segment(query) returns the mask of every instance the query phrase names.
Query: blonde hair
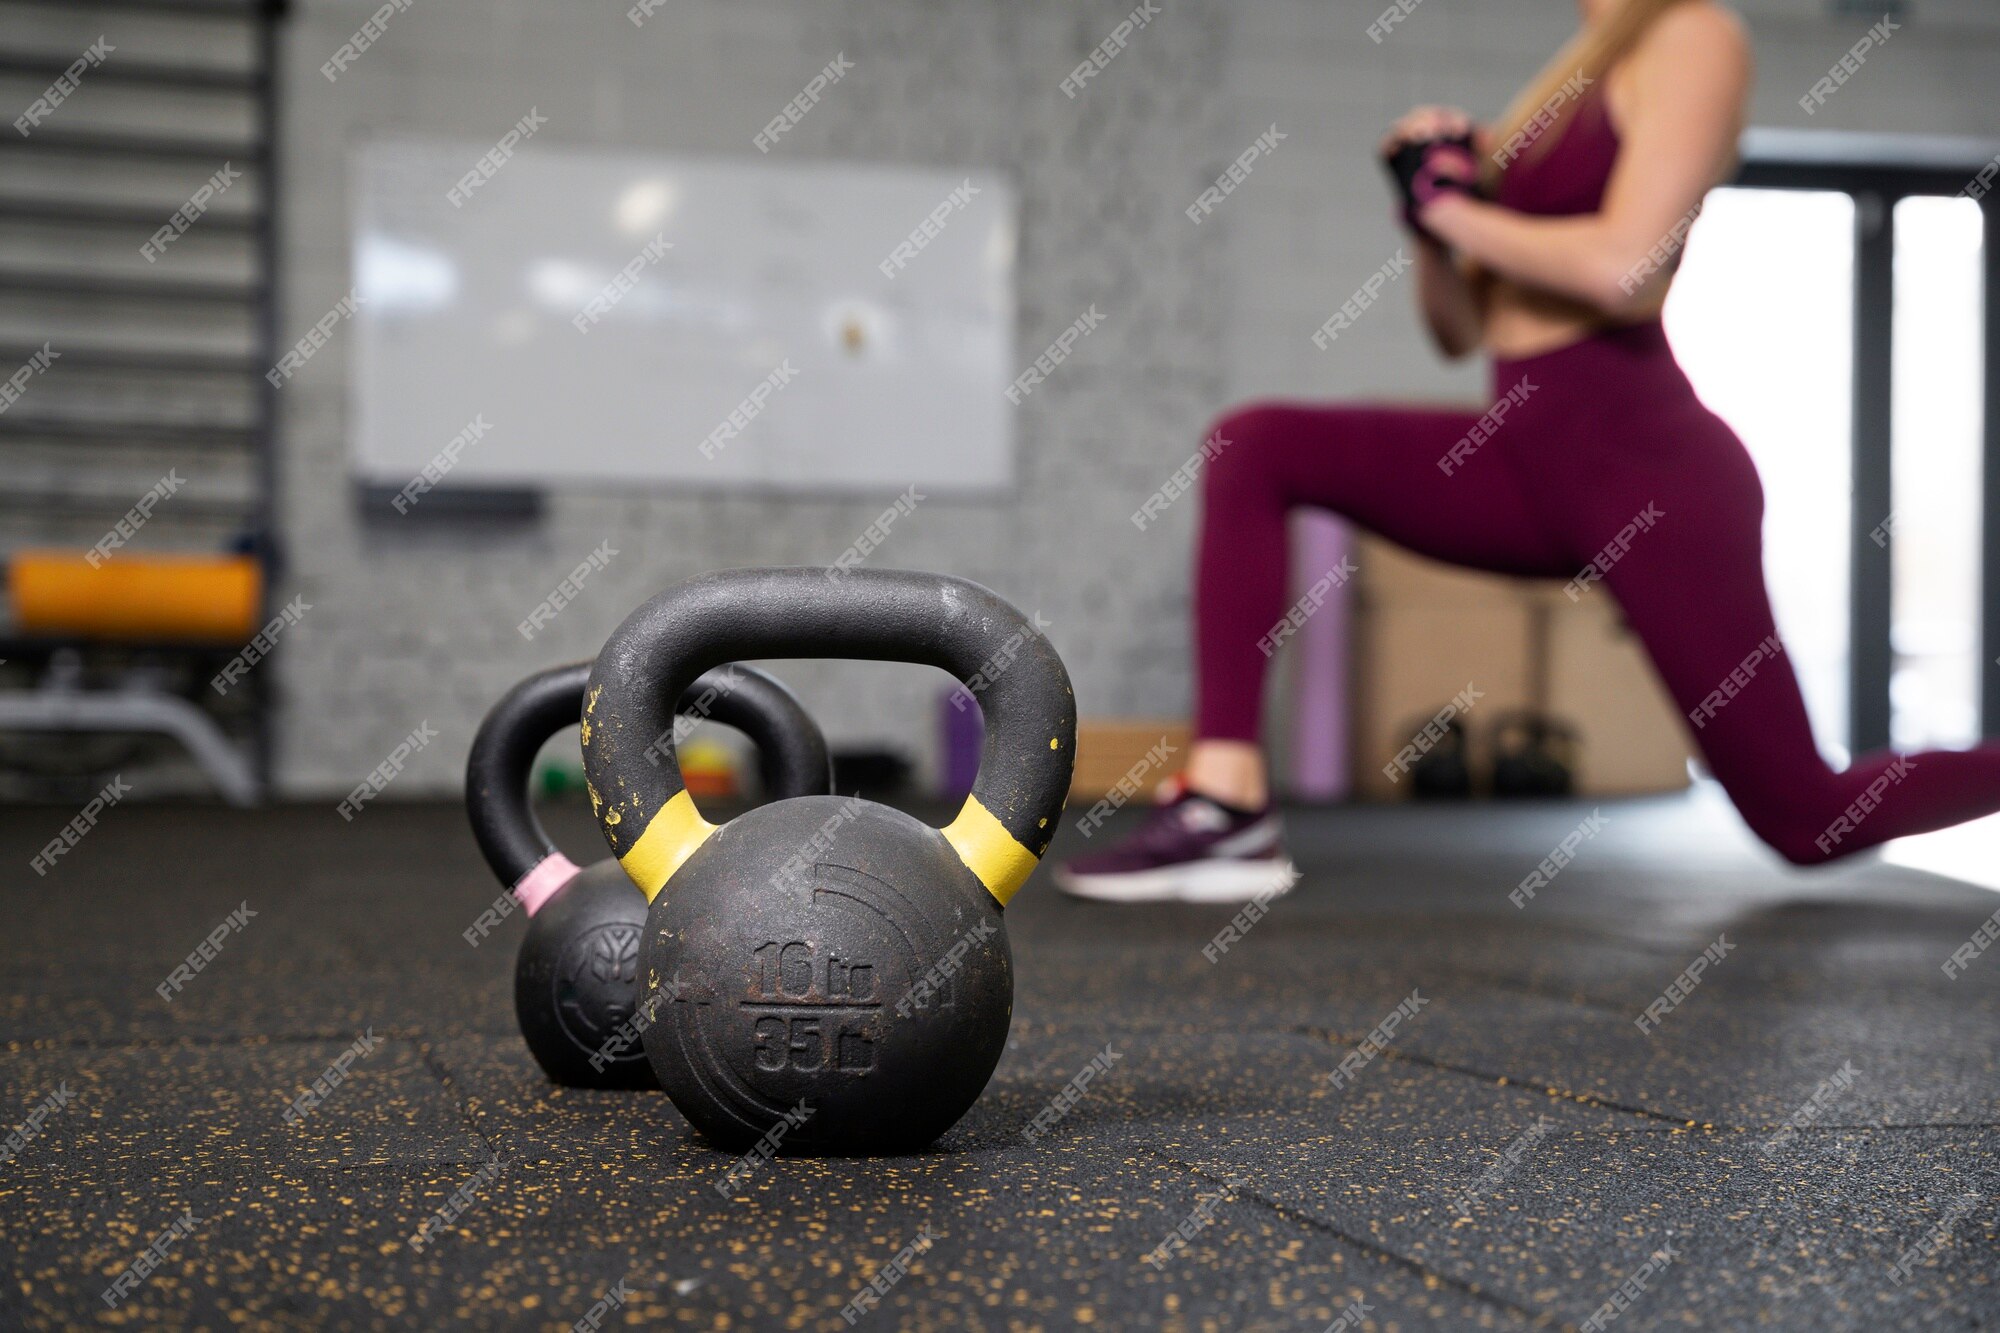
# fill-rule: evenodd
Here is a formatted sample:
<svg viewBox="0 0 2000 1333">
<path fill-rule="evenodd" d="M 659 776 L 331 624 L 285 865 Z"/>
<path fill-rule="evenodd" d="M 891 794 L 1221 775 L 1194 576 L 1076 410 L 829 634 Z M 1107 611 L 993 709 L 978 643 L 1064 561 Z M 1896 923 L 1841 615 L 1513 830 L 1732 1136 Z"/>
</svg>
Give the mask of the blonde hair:
<svg viewBox="0 0 2000 1333">
<path fill-rule="evenodd" d="M 1535 153 L 1546 151 L 1562 133 L 1577 99 L 1560 97 L 1561 91 L 1580 75 L 1587 81 L 1596 81 L 1636 47 L 1645 34 L 1669 10 L 1689 0 L 1625 0 L 1615 10 L 1584 27 L 1562 47 L 1506 110 L 1494 127 L 1493 143 L 1506 146 L 1553 103 L 1553 118 L 1530 147 Z M 1488 177 L 1496 177 L 1503 168 L 1489 158 L 1485 166 Z"/>
</svg>

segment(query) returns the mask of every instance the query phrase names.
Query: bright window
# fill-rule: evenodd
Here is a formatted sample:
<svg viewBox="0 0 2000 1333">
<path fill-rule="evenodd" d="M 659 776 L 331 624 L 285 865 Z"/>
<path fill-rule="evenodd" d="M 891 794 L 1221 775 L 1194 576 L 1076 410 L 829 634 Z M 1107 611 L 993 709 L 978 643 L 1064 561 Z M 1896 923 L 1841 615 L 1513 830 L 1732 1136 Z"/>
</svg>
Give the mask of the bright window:
<svg viewBox="0 0 2000 1333">
<path fill-rule="evenodd" d="M 1756 463 L 1766 494 L 1765 565 L 1777 622 L 1800 680 L 1820 747 L 1836 763 L 1845 764 L 1849 681 L 1855 205 L 1844 193 L 1724 189 L 1713 192 L 1693 233 L 1665 315 L 1672 344 L 1702 399 L 1740 434 Z"/>
<path fill-rule="evenodd" d="M 1896 207 L 1893 428 L 1893 520 L 1877 531 L 1892 554 L 1892 743 L 1903 750 L 1968 746 L 1979 740 L 1982 491 L 1983 249 L 1981 209 L 1969 199 L 1925 196 L 1903 199 Z"/>
</svg>

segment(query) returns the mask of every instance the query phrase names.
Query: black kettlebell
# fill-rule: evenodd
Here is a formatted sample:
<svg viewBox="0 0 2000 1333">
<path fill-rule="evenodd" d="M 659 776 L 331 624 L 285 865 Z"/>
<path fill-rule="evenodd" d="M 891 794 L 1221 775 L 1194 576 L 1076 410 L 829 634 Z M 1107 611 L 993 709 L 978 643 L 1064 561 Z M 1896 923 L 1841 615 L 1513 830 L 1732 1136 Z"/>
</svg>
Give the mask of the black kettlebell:
<svg viewBox="0 0 2000 1333">
<path fill-rule="evenodd" d="M 793 568 L 728 571 L 695 578 L 651 599 L 614 631 L 592 668 L 585 706 L 584 762 L 606 836 L 629 875 L 653 900 L 641 949 L 641 1001 L 663 1006 L 642 1040 L 662 1087 L 692 1126 L 715 1145 L 738 1151 L 767 1135 L 780 1151 L 854 1154 L 919 1150 L 949 1128 L 979 1096 L 1001 1055 L 1011 1018 L 1012 970 L 1001 910 L 1032 872 L 1055 831 L 1071 776 L 1076 710 L 1066 670 L 1047 638 L 994 592 L 960 579 L 914 572 Z M 673 761 L 647 764 L 641 748 L 666 728 L 668 700 L 707 666 L 744 656 L 825 657 L 902 661 L 939 666 L 975 691 L 987 721 L 980 775 L 956 819 L 942 830 L 862 798 L 812 797 L 777 801 L 713 827 L 693 807 Z"/>
<path fill-rule="evenodd" d="M 648 899 L 610 858 L 580 870 L 548 839 L 529 801 L 529 779 L 536 755 L 549 738 L 580 719 L 589 662 L 545 670 L 521 682 L 497 703 L 483 721 L 468 759 L 466 798 L 473 831 L 484 858 L 530 917 L 517 962 L 515 1000 L 518 1020 L 530 1050 L 549 1077 L 561 1085 L 602 1088 L 649 1088 L 657 1086 L 638 1037 L 637 964 Z M 771 798 L 820 794 L 831 790 L 831 765 L 821 731 L 795 697 L 776 679 L 752 668 L 736 665 L 704 675 L 679 696 L 681 714 L 709 718 L 742 731 L 757 744 L 764 789 Z M 664 747 L 653 755 L 673 767 L 673 751 Z"/>
<path fill-rule="evenodd" d="M 1493 723 L 1490 743 L 1493 753 L 1493 793 L 1499 798 L 1556 798 L 1570 795 L 1574 786 L 1575 760 L 1579 742 L 1575 730 L 1562 721 L 1529 710 L 1505 714 Z"/>
<path fill-rule="evenodd" d="M 1410 768 L 1413 798 L 1420 800 L 1465 800 L 1471 797 L 1473 788 L 1468 731 L 1463 721 L 1455 717 L 1444 723 L 1444 733 L 1433 747 L 1418 759 Z"/>
</svg>

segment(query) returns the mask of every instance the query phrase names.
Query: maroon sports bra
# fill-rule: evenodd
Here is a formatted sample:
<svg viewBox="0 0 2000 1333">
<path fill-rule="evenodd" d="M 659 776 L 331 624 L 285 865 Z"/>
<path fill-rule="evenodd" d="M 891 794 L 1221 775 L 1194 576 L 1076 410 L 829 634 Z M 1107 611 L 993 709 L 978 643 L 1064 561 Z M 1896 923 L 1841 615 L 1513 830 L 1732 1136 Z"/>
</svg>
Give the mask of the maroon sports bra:
<svg viewBox="0 0 2000 1333">
<path fill-rule="evenodd" d="M 1617 131 L 1612 125 L 1602 89 L 1605 76 L 1600 76 L 1560 125 L 1550 130 L 1554 141 L 1531 143 L 1507 168 L 1498 181 L 1496 203 L 1522 213 L 1543 216 L 1573 216 L 1599 212 L 1620 147 Z"/>
</svg>

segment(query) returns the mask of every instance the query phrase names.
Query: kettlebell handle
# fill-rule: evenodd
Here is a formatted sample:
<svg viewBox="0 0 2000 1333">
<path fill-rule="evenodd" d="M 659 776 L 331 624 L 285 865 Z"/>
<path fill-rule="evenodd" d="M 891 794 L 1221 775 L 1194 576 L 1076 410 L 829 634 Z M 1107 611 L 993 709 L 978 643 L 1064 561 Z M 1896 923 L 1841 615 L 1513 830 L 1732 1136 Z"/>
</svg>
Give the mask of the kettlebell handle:
<svg viewBox="0 0 2000 1333">
<path fill-rule="evenodd" d="M 547 669 L 523 680 L 493 705 L 476 734 L 468 760 L 465 791 L 470 822 L 480 850 L 500 881 L 518 894 L 531 914 L 577 870 L 548 837 L 534 810 L 529 789 L 532 766 L 544 742 L 567 727 L 578 725 L 591 663 L 581 662 Z M 826 793 L 832 789 L 830 757 L 821 730 L 791 691 L 768 673 L 738 664 L 707 672 L 678 696 L 677 714 L 711 719 L 742 732 L 755 744 L 765 794 L 774 799 Z M 674 763 L 668 750 L 662 762 Z"/>
<path fill-rule="evenodd" d="M 1031 873 L 1053 836 L 1069 785 L 1075 750 L 1076 709 L 1068 673 L 1047 637 L 1016 609 L 987 588 L 963 579 L 910 571 L 856 569 L 835 576 L 822 567 L 726 570 L 690 579 L 648 600 L 613 632 L 592 667 L 584 705 L 583 762 L 601 828 L 628 874 L 650 900 L 715 829 L 693 809 L 671 751 L 655 766 L 641 752 L 667 729 L 664 705 L 703 669 L 730 660 L 799 657 L 896 661 L 930 665 L 952 674 L 978 697 L 987 723 L 982 760 L 972 792 L 942 836 L 1003 908 Z"/>
</svg>

